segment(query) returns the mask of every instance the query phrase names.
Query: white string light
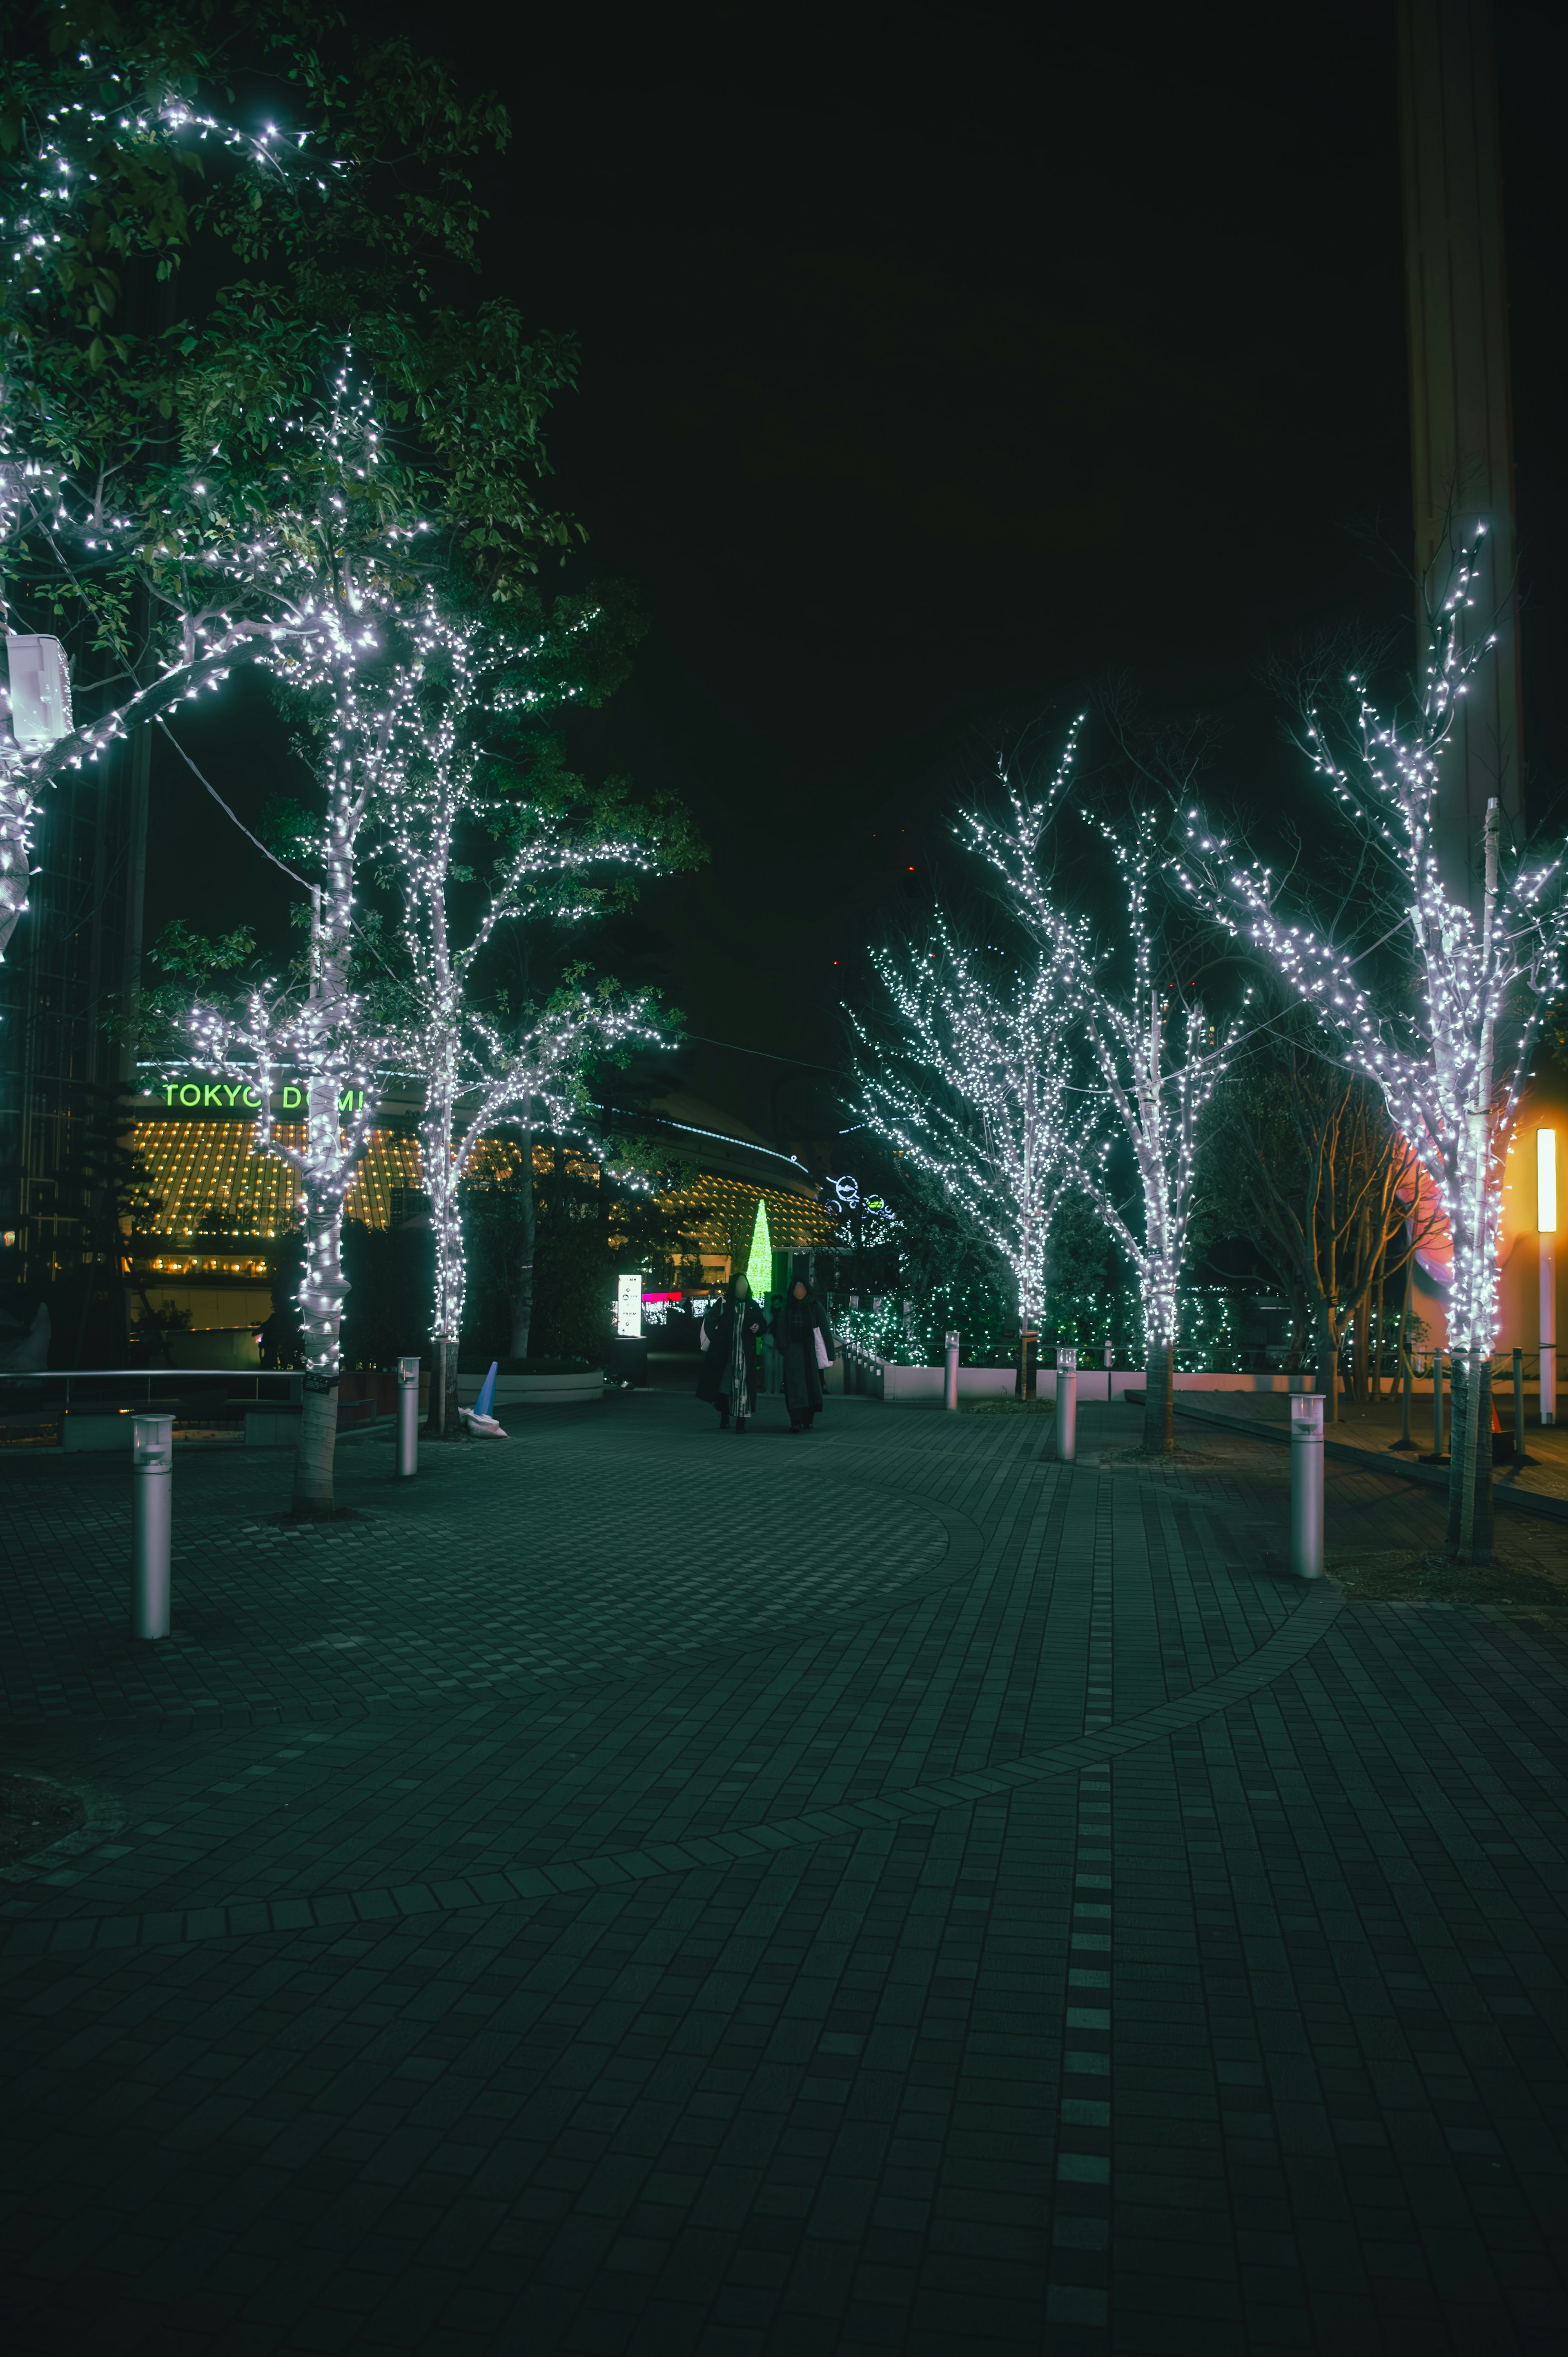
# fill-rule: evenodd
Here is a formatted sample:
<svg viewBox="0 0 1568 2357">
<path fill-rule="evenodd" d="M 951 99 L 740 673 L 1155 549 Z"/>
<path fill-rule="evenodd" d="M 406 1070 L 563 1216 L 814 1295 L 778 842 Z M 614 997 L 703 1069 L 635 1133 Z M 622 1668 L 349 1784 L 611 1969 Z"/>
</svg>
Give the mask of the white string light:
<svg viewBox="0 0 1568 2357">
<path fill-rule="evenodd" d="M 1431 1186 L 1448 1224 L 1454 1250 L 1448 1338 L 1459 1353 L 1490 1355 L 1498 1326 L 1498 1240 L 1503 1173 L 1520 1095 L 1542 1011 L 1563 992 L 1563 861 L 1510 856 L 1500 844 L 1497 804 L 1488 812 L 1489 853 L 1477 910 L 1454 896 L 1441 877 L 1435 837 L 1442 762 L 1461 694 L 1496 641 L 1466 647 L 1465 617 L 1472 609 L 1477 548 L 1462 553 L 1434 622 L 1417 715 L 1408 730 L 1381 715 L 1353 675 L 1354 717 L 1342 732 L 1315 706 L 1306 716 L 1305 750 L 1365 852 L 1343 939 L 1317 921 L 1263 862 L 1239 860 L 1230 842 L 1192 810 L 1176 877 L 1198 907 L 1234 936 L 1252 941 L 1336 1042 L 1342 1062 L 1372 1080 Z M 1406 937 L 1407 952 L 1381 977 L 1365 963 L 1391 934 Z"/>
<path fill-rule="evenodd" d="M 1162 932 L 1155 883 L 1165 817 L 1147 807 L 1137 812 L 1126 834 L 1102 820 L 1096 823 L 1115 860 L 1124 914 L 1121 929 L 1131 953 L 1131 973 L 1091 938 L 1084 922 L 1063 912 L 1040 857 L 1050 829 L 1064 806 L 1082 719 L 1070 729 L 1061 761 L 1043 797 L 1032 802 L 1006 780 L 1008 815 L 996 825 L 966 813 L 961 831 L 1003 882 L 1009 907 L 1045 953 L 1057 962 L 1070 1005 L 1101 1078 L 1096 1105 L 1109 1108 L 1112 1125 L 1085 1109 L 1075 1143 L 1073 1178 L 1113 1233 L 1137 1273 L 1150 1359 L 1174 1349 L 1192 1213 L 1197 1124 L 1226 1066 L 1240 1024 L 1217 1037 L 1201 1006 L 1156 983 Z M 1138 1179 L 1139 1217 L 1130 1218 L 1106 1175 L 1117 1126 L 1131 1150 Z M 1165 1036 L 1173 1018 L 1178 1034 L 1174 1055 Z"/>
<path fill-rule="evenodd" d="M 76 703 L 104 706 L 46 750 L 0 746 L 0 956 L 25 911 L 37 814 L 44 790 L 145 722 L 219 683 L 274 633 L 314 637 L 339 627 L 328 585 L 335 551 L 319 532 L 331 505 L 319 477 L 334 459 L 321 422 L 251 415 L 238 394 L 228 423 L 249 446 L 242 462 L 227 468 L 220 449 L 168 466 L 145 458 L 173 361 L 154 340 L 138 349 L 111 326 L 124 254 L 156 255 L 160 274 L 175 267 L 198 224 L 211 217 L 248 252 L 266 234 L 258 205 L 289 204 L 348 168 L 342 158 L 309 158 L 306 133 L 285 142 L 272 124 L 253 134 L 199 111 L 171 88 L 156 94 L 151 61 L 115 34 L 109 49 L 132 60 L 124 73 L 82 48 L 32 84 L 24 70 L 13 91 L 18 116 L 4 163 L 5 210 L 0 217 L 0 297 L 7 334 L 0 382 L 0 611 L 8 632 L 25 629 L 14 601 L 36 587 L 48 620 L 75 606 L 129 676 L 125 623 L 133 580 L 148 589 L 155 625 L 151 680 L 117 694 L 113 681 L 74 685 Z M 143 197 L 105 211 L 104 188 L 116 172 Z M 202 151 L 220 150 L 236 168 L 222 184 L 207 174 Z M 48 101 L 56 76 L 73 77 L 78 99 Z M 309 453 L 302 469 L 285 440 L 292 431 Z"/>
<path fill-rule="evenodd" d="M 867 1060 L 857 1067 L 862 1118 L 894 1151 L 934 1182 L 960 1217 L 996 1251 L 1015 1278 L 1021 1326 L 1036 1330 L 1044 1304 L 1048 1239 L 1053 1217 L 1074 1173 L 1074 1149 L 1067 1121 L 1074 1007 L 1070 966 L 1082 947 L 1074 938 L 1044 947 L 1029 969 L 1004 983 L 980 955 L 960 947 L 939 915 L 932 946 L 900 957 L 875 952 L 872 960 L 892 1003 L 897 1025 L 890 1043 L 873 1037 L 852 1011 L 851 1019 Z"/>
<path fill-rule="evenodd" d="M 566 921 L 594 914 L 601 894 L 588 880 L 596 869 L 650 871 L 658 865 L 653 846 L 630 835 L 571 830 L 533 798 L 485 795 L 483 724 L 497 713 L 519 714 L 574 693 L 532 685 L 527 672 L 542 646 L 515 647 L 478 621 L 446 619 L 427 592 L 407 626 L 412 650 L 401 672 L 375 780 L 376 850 L 395 880 L 406 980 L 386 993 L 389 1052 L 426 1086 L 419 1135 L 436 1247 L 433 1334 L 450 1348 L 459 1338 L 467 1284 L 460 1195 L 478 1143 L 502 1118 L 534 1107 L 552 1135 L 589 1140 L 585 1071 L 589 1056 L 668 1042 L 655 1021 L 652 994 L 568 985 L 556 993 L 540 1017 L 506 1030 L 473 1005 L 477 963 L 500 926 L 542 912 Z M 502 844 L 476 920 L 465 929 L 454 918 L 453 890 L 474 880 L 457 856 L 463 833 L 487 832 Z"/>
</svg>

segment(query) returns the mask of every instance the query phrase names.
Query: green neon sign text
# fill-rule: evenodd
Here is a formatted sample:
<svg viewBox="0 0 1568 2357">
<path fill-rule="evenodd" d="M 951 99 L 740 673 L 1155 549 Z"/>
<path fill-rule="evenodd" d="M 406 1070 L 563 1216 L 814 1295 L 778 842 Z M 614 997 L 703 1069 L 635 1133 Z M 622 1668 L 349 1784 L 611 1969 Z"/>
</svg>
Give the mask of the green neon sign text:
<svg viewBox="0 0 1568 2357">
<path fill-rule="evenodd" d="M 160 1083 L 167 1107 L 207 1111 L 260 1110 L 260 1092 L 252 1087 L 219 1082 L 185 1082 L 166 1080 Z M 283 1085 L 277 1099 L 279 1109 L 285 1112 L 302 1109 L 306 1102 L 306 1092 L 299 1084 L 290 1083 Z M 364 1105 L 364 1091 L 346 1090 L 338 1093 L 337 1109 L 339 1114 L 361 1111 Z"/>
</svg>

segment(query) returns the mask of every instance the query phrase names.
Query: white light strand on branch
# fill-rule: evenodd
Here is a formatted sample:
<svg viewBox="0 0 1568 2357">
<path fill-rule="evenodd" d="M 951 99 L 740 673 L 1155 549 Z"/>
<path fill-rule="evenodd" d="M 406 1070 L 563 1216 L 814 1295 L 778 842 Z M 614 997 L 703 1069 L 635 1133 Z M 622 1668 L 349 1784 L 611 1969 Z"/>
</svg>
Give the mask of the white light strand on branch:
<svg viewBox="0 0 1568 2357">
<path fill-rule="evenodd" d="M 568 987 L 555 994 L 541 1016 L 506 1028 L 474 1006 L 475 966 L 499 927 L 542 912 L 565 922 L 593 915 L 603 892 L 591 879 L 605 871 L 651 872 L 658 865 L 656 847 L 629 834 L 572 827 L 525 793 L 486 796 L 484 734 L 497 713 L 523 713 L 573 692 L 535 686 L 528 675 L 540 646 L 516 647 L 478 620 L 446 618 L 428 593 L 408 623 L 410 644 L 374 779 L 376 855 L 398 893 L 397 942 L 406 971 L 402 985 L 383 994 L 395 1060 L 425 1082 L 420 1142 L 435 1243 L 434 1334 L 451 1348 L 459 1340 L 467 1285 L 460 1196 L 478 1140 L 504 1115 L 536 1115 L 553 1135 L 588 1140 L 585 1075 L 591 1057 L 667 1044 L 650 994 Z M 481 880 L 460 856 L 475 839 L 502 846 Z M 453 902 L 478 880 L 484 886 L 477 913 L 459 924 Z"/>
<path fill-rule="evenodd" d="M 1498 1242 L 1503 1168 L 1541 1014 L 1564 990 L 1563 860 L 1511 856 L 1501 844 L 1498 809 L 1490 807 L 1480 907 L 1474 910 L 1444 885 L 1434 840 L 1442 763 L 1459 698 L 1494 641 L 1466 648 L 1464 618 L 1472 608 L 1477 551 L 1464 552 L 1434 623 L 1415 721 L 1404 729 L 1372 705 L 1363 680 L 1351 676 L 1353 711 L 1344 726 L 1315 706 L 1305 715 L 1305 748 L 1360 843 L 1366 867 L 1341 939 L 1296 900 L 1286 906 L 1281 881 L 1265 863 L 1244 859 L 1197 809 L 1187 813 L 1187 847 L 1175 872 L 1197 905 L 1235 936 L 1251 941 L 1335 1040 L 1344 1064 L 1372 1080 L 1431 1184 L 1450 1228 L 1454 1254 L 1449 1310 L 1450 1343 L 1460 1351 L 1490 1354 L 1498 1329 Z M 1406 947 L 1376 968 L 1367 963 L 1386 940 L 1390 922 Z"/>
<path fill-rule="evenodd" d="M 1077 1181 L 1113 1232 L 1138 1275 L 1147 1345 L 1152 1354 L 1175 1346 L 1181 1282 L 1188 1254 L 1198 1120 L 1224 1071 L 1240 1026 L 1238 1019 L 1218 1034 L 1202 1009 L 1158 980 L 1163 934 L 1155 886 L 1165 815 L 1146 808 L 1136 811 L 1127 832 L 1095 822 L 1113 857 L 1121 890 L 1131 974 L 1091 939 L 1084 924 L 1063 912 L 1043 859 L 1051 826 L 1064 807 L 1081 720 L 1069 732 L 1062 759 L 1043 797 L 1032 801 L 1007 781 L 1007 816 L 996 823 L 966 813 L 962 831 L 1002 881 L 1009 908 L 1043 950 L 1059 959 L 1065 985 L 1100 1075 L 1103 1096 L 1131 1152 L 1138 1178 L 1139 1217 L 1131 1219 L 1106 1175 L 1114 1138 L 1106 1128 L 1084 1142 L 1074 1168 Z"/>
<path fill-rule="evenodd" d="M 88 694 L 104 707 L 43 749 L 0 748 L 0 956 L 24 912 L 36 818 L 42 792 L 60 775 L 94 760 L 137 727 L 220 685 L 238 663 L 262 663 L 318 682 L 375 648 L 374 619 L 406 588 L 413 553 L 428 526 L 401 515 L 391 485 L 383 485 L 385 442 L 371 392 L 346 358 L 306 414 L 272 418 L 274 461 L 264 511 L 254 512 L 256 461 L 231 476 L 217 453 L 170 470 L 160 514 L 102 514 L 93 493 L 48 450 L 25 447 L 8 400 L 0 400 L 0 553 L 38 535 L 55 549 L 62 584 L 81 592 L 88 574 L 110 557 L 146 585 L 155 618 L 154 677 L 124 694 Z"/>
<path fill-rule="evenodd" d="M 1051 1220 L 1075 1172 L 1075 1142 L 1069 1126 L 1074 1007 L 1070 967 L 1079 945 L 1071 938 L 1041 950 L 1031 969 L 1003 982 L 982 956 L 957 944 L 940 916 L 931 946 L 898 956 L 878 952 L 872 960 L 891 1000 L 895 1024 L 890 1037 L 872 1033 L 850 1015 L 865 1059 L 857 1061 L 861 1118 L 882 1140 L 935 1184 L 960 1219 L 991 1245 L 1015 1276 L 1021 1326 L 1036 1330 L 1044 1304 Z"/>
</svg>

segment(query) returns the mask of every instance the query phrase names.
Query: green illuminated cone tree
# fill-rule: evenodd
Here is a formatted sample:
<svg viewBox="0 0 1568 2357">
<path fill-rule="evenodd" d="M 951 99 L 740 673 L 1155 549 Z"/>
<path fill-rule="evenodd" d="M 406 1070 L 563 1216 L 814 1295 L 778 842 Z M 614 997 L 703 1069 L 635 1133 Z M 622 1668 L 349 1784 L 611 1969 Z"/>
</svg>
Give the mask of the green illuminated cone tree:
<svg viewBox="0 0 1568 2357">
<path fill-rule="evenodd" d="M 758 1196 L 749 1252 L 745 1271 L 751 1294 L 760 1301 L 772 1292 L 772 1247 L 765 1198 Z"/>
</svg>

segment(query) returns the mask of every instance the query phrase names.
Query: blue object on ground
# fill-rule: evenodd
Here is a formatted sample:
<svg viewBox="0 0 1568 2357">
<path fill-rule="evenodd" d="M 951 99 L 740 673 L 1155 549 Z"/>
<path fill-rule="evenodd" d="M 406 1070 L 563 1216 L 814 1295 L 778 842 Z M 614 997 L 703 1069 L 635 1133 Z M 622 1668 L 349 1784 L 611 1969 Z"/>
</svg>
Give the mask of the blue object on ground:
<svg viewBox="0 0 1568 2357">
<path fill-rule="evenodd" d="M 480 1390 L 473 1412 L 476 1416 L 489 1417 L 493 1415 L 493 1402 L 498 1372 L 498 1362 L 493 1361 Z"/>
</svg>

